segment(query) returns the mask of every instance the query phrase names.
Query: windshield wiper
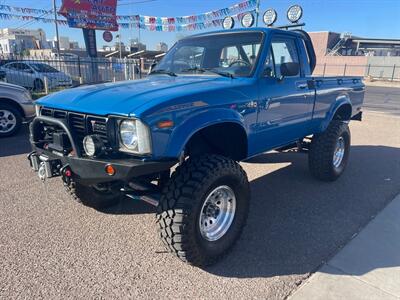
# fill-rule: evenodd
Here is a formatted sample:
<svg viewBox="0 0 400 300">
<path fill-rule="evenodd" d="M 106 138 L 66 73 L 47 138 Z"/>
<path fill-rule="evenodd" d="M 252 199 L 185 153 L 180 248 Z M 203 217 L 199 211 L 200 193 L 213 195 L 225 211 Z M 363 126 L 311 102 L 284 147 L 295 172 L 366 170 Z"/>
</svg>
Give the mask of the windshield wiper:
<svg viewBox="0 0 400 300">
<path fill-rule="evenodd" d="M 232 78 L 235 78 L 232 74 L 228 72 L 218 71 L 212 68 L 207 68 L 191 67 L 193 68 L 189 68 L 181 70 L 181 72 L 188 72 L 195 71 L 203 73 L 205 72 L 209 72 L 217 74 L 221 76 Z"/>
<path fill-rule="evenodd" d="M 156 74 L 165 74 L 173 77 L 177 77 L 177 74 L 171 71 L 170 71 L 163 69 L 156 69 L 158 70 L 154 70 L 149 73 L 149 75 Z"/>
</svg>

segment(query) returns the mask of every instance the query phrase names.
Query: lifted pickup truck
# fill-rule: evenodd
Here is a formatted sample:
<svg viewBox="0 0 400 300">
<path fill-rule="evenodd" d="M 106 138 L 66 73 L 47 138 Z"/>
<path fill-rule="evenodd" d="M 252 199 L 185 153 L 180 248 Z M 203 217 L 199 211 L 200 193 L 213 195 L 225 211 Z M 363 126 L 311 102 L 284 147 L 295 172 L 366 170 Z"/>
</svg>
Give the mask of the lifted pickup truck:
<svg viewBox="0 0 400 300">
<path fill-rule="evenodd" d="M 112 204 L 123 196 L 146 201 L 157 206 L 157 221 L 161 238 L 169 249 L 182 260 L 198 266 L 214 263 L 228 251 L 239 237 L 248 215 L 250 188 L 247 176 L 238 162 L 267 151 L 294 148 L 307 152 L 311 174 L 320 180 L 333 181 L 343 173 L 349 157 L 350 135 L 348 124 L 351 119 L 361 119 L 364 85 L 359 77 L 340 77 L 324 78 L 311 76 L 316 60 L 311 40 L 305 31 L 287 31 L 268 28 L 253 28 L 201 34 L 181 39 L 153 69 L 147 79 L 74 88 L 50 95 L 37 102 L 37 115 L 30 127 L 33 152 L 28 156 L 32 166 L 42 179 L 60 175 L 67 189 L 75 199 L 95 208 Z"/>
</svg>

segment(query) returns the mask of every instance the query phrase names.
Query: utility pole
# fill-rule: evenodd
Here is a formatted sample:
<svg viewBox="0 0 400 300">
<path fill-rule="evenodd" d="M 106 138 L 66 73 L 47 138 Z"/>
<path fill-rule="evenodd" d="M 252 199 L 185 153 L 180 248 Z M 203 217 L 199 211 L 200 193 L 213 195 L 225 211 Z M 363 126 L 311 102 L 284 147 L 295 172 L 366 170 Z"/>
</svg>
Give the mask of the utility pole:
<svg viewBox="0 0 400 300">
<path fill-rule="evenodd" d="M 57 13 L 56 0 L 53 0 L 53 4 L 54 18 L 55 27 L 57 43 L 56 41 L 56 48 L 58 59 L 60 58 L 60 48 L 59 44 L 60 42 L 59 37 L 58 26 Z"/>
<path fill-rule="evenodd" d="M 119 48 L 119 57 L 120 59 L 122 58 L 122 54 L 121 39 L 121 34 L 119 33 L 116 37 L 118 38 Z"/>
<path fill-rule="evenodd" d="M 256 27 L 258 27 L 259 12 L 260 8 L 260 1 L 262 0 L 257 0 L 256 5 Z"/>
</svg>

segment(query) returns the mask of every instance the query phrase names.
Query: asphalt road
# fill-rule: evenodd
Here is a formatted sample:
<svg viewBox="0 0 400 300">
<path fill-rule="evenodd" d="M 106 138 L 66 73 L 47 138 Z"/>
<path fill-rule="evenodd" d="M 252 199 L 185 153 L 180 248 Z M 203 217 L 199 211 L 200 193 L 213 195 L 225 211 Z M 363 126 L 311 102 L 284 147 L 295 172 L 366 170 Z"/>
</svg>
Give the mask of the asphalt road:
<svg viewBox="0 0 400 300">
<path fill-rule="evenodd" d="M 400 116 L 400 88 L 388 87 L 378 87 L 366 86 L 366 92 L 364 104 L 364 107 L 369 110 L 374 111 L 384 112 Z"/>
<path fill-rule="evenodd" d="M 182 263 L 165 251 L 155 232 L 154 209 L 144 203 L 136 203 L 128 199 L 106 211 L 97 211 L 73 202 L 64 192 L 59 178 L 42 184 L 29 168 L 25 156 L 29 150 L 26 131 L 16 137 L 0 140 L 0 298 L 46 298 L 50 299 L 71 298 L 217 298 L 242 299 L 246 298 L 281 299 L 287 297 L 304 280 L 343 245 L 400 192 L 400 117 L 384 104 L 373 109 L 381 112 L 366 112 L 363 122 L 351 122 L 352 142 L 350 162 L 344 175 L 335 183 L 320 183 L 309 175 L 306 155 L 294 153 L 268 153 L 243 164 L 251 181 L 252 199 L 248 223 L 239 242 L 231 253 L 221 263 L 206 269 L 195 268 Z M 380 94 L 396 95 L 400 104 L 400 97 L 397 91 L 368 88 L 367 105 L 381 102 Z"/>
</svg>

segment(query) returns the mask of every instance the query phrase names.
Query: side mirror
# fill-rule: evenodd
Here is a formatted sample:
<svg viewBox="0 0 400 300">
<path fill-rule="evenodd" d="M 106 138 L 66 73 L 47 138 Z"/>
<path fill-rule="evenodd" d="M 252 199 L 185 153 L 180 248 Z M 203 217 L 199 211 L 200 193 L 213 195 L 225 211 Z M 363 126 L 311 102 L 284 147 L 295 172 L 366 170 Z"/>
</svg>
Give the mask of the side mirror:
<svg viewBox="0 0 400 300">
<path fill-rule="evenodd" d="M 284 77 L 299 75 L 300 68 L 299 63 L 293 62 L 289 62 L 287 63 L 282 63 L 280 67 L 280 74 L 281 72 L 280 80 L 283 80 Z"/>
</svg>

